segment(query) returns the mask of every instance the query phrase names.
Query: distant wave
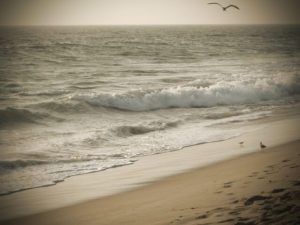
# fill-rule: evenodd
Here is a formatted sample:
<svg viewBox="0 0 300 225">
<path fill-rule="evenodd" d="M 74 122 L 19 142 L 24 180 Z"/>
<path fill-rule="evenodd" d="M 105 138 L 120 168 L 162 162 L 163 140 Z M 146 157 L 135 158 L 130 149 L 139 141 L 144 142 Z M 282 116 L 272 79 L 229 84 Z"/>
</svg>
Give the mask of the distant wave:
<svg viewBox="0 0 300 225">
<path fill-rule="evenodd" d="M 11 161 L 0 161 L 0 168 L 1 170 L 6 169 L 14 169 L 21 168 L 29 166 L 38 165 L 46 164 L 48 163 L 47 161 L 37 160 L 13 160 Z"/>
<path fill-rule="evenodd" d="M 271 100 L 279 100 L 283 98 L 298 95 L 300 94 L 300 81 L 299 77 L 293 77 L 293 79 L 287 80 L 272 80 L 262 79 L 242 81 L 220 81 L 213 84 L 201 81 L 188 84 L 188 85 L 156 90 L 138 90 L 121 93 L 110 93 L 78 95 L 73 96 L 72 99 L 85 102 L 93 106 L 112 108 L 131 111 L 145 111 L 161 109 L 174 108 L 205 107 L 211 107 L 219 105 L 227 105 L 248 104 Z"/>
<path fill-rule="evenodd" d="M 53 45 L 54 47 L 63 48 L 72 48 L 76 47 L 85 48 L 93 48 L 94 46 L 90 44 L 84 43 L 80 42 L 82 43 L 76 42 L 58 42 Z"/>
<path fill-rule="evenodd" d="M 8 108 L 0 110 L 0 125 L 4 126 L 18 123 L 36 123 L 36 120 L 42 119 L 48 116 L 47 114 L 38 113 L 32 112 L 28 110 L 23 109 L 19 109 L 8 107 Z"/>
<path fill-rule="evenodd" d="M 3 86 L 6 88 L 17 88 L 21 87 L 20 84 L 16 83 L 9 83 Z"/>
<path fill-rule="evenodd" d="M 217 112 L 219 111 L 211 113 L 210 113 L 203 116 L 204 120 L 205 119 L 213 120 L 226 118 L 230 117 L 234 117 L 239 116 L 243 114 L 243 112 L 239 111 L 222 112 Z"/>
<path fill-rule="evenodd" d="M 85 113 L 92 108 L 89 104 L 73 102 L 63 101 L 60 102 L 55 100 L 53 101 L 44 102 L 33 105 L 35 107 L 45 109 L 49 111 L 52 111 L 60 113 Z"/>
<path fill-rule="evenodd" d="M 101 155 L 97 157 L 93 156 L 85 158 L 77 157 L 79 158 L 75 158 L 56 160 L 43 160 L 29 159 L 9 160 L 3 161 L 5 160 L 0 161 L 0 169 L 3 170 L 7 170 L 20 168 L 24 168 L 30 166 L 56 164 L 77 163 L 90 161 L 97 160 L 101 160 L 107 157 L 103 156 L 101 156 Z"/>
<path fill-rule="evenodd" d="M 260 111 L 262 112 L 257 112 L 246 114 L 243 115 L 243 114 L 227 117 L 223 116 L 225 117 L 216 118 L 218 119 L 213 123 L 207 126 L 209 127 L 219 125 L 229 124 L 243 122 L 247 121 L 251 121 L 260 119 L 265 118 L 271 115 L 272 113 L 272 111 Z"/>
<path fill-rule="evenodd" d="M 19 93 L 17 92 L 22 91 L 22 86 L 20 84 L 16 83 L 8 83 L 6 84 L 0 85 L 0 93 Z"/>
<path fill-rule="evenodd" d="M 70 87 L 70 88 L 77 89 L 88 89 L 88 90 L 92 89 L 96 89 L 98 87 L 96 86 L 79 86 L 73 85 L 71 86 Z"/>
<path fill-rule="evenodd" d="M 113 132 L 117 134 L 117 136 L 125 137 L 135 135 L 139 135 L 151 132 L 160 130 L 164 130 L 168 128 L 176 127 L 178 125 L 179 121 L 174 121 L 170 122 L 154 122 L 147 124 L 143 125 L 127 126 L 121 126 L 113 129 Z"/>
<path fill-rule="evenodd" d="M 129 45 L 138 45 L 136 46 L 142 45 L 140 46 L 149 45 L 153 45 L 157 46 L 158 45 L 167 46 L 171 44 L 167 42 L 153 41 L 138 41 L 132 40 L 134 41 L 123 41 L 122 44 Z"/>
<path fill-rule="evenodd" d="M 69 93 L 68 91 L 60 90 L 52 90 L 54 91 L 49 91 L 33 92 L 27 92 L 21 93 L 21 95 L 26 96 L 57 96 Z"/>
</svg>

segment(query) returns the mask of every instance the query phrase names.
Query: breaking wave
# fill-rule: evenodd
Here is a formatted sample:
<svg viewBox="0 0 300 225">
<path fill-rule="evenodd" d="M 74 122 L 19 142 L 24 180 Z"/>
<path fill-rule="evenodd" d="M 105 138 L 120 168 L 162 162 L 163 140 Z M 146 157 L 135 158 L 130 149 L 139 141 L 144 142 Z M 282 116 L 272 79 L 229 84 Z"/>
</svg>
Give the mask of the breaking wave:
<svg viewBox="0 0 300 225">
<path fill-rule="evenodd" d="M 85 102 L 93 106 L 112 108 L 131 111 L 145 111 L 161 109 L 174 108 L 207 107 L 211 107 L 219 105 L 232 105 L 258 103 L 263 101 L 276 100 L 288 97 L 295 96 L 300 94 L 300 80 L 298 77 L 294 77 L 289 80 L 271 80 L 263 79 L 244 81 L 222 81 L 211 84 L 200 85 L 197 81 L 188 85 L 156 90 L 138 90 L 122 93 L 109 93 L 82 95 L 76 95 L 72 97 L 72 99 Z"/>
<path fill-rule="evenodd" d="M 178 125 L 179 121 L 173 121 L 171 122 L 154 122 L 143 125 L 127 126 L 121 126 L 114 129 L 113 130 L 113 131 L 117 136 L 124 137 L 135 135 L 139 135 L 144 134 L 155 131 L 168 129 L 169 128 L 175 127 Z"/>
</svg>

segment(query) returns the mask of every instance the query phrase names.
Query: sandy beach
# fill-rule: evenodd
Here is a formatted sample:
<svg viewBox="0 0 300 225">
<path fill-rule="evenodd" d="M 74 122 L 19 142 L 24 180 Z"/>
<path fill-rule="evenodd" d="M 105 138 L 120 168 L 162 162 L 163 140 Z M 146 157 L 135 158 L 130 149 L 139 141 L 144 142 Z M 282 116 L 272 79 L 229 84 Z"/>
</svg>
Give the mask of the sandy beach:
<svg viewBox="0 0 300 225">
<path fill-rule="evenodd" d="M 299 174 L 300 162 L 299 141 L 293 142 L 246 155 L 173 176 L 133 190 L 75 205 L 4 222 L 2 224 L 104 224 L 111 225 L 128 224 L 132 225 L 139 224 L 240 224 L 299 224 L 300 220 L 299 210 L 300 206 L 300 179 Z"/>
<path fill-rule="evenodd" d="M 275 4 L 271 1 L 234 0 L 230 2 L 178 1 L 79 0 L 69 1 L 32 0 L 28 1 L 0 1 L 0 113 L 0 225 L 227 225 L 300 225 L 300 47 L 299 43 L 300 27 L 299 1 L 291 0 L 279 1 Z"/>
</svg>

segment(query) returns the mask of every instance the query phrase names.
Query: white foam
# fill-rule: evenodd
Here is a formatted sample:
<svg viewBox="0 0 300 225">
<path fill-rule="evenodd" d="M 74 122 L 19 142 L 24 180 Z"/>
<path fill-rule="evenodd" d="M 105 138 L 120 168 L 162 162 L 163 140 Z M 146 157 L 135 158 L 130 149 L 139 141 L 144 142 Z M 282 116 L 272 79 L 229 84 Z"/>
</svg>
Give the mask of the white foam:
<svg viewBox="0 0 300 225">
<path fill-rule="evenodd" d="M 293 96 L 299 95 L 300 91 L 300 85 L 299 78 L 293 77 L 290 79 L 282 80 L 264 79 L 237 81 L 220 81 L 213 84 L 207 84 L 204 86 L 187 85 L 155 90 L 137 90 L 121 93 L 96 93 L 72 96 L 72 99 L 83 101 L 91 105 L 133 111 L 146 111 L 159 109 L 174 108 L 206 107 L 210 107 L 220 105 L 232 105 L 257 103 L 272 100 L 278 100 Z"/>
</svg>

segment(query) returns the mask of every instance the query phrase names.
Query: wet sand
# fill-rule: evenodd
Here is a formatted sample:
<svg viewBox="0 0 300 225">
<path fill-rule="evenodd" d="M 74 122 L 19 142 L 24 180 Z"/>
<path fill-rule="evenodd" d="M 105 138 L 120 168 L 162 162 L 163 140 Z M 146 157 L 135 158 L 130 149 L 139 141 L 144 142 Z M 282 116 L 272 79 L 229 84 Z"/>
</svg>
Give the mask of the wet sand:
<svg viewBox="0 0 300 225">
<path fill-rule="evenodd" d="M 247 224 L 300 224 L 300 141 L 296 141 L 239 157 L 173 176 L 133 190 L 110 196 L 93 200 L 87 202 L 50 211 L 3 222 L 2 224 L 83 224 L 123 225 L 160 224 L 236 224 L 240 225 Z"/>
</svg>

